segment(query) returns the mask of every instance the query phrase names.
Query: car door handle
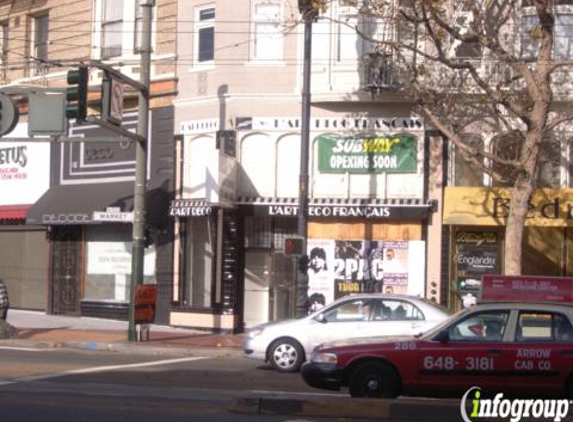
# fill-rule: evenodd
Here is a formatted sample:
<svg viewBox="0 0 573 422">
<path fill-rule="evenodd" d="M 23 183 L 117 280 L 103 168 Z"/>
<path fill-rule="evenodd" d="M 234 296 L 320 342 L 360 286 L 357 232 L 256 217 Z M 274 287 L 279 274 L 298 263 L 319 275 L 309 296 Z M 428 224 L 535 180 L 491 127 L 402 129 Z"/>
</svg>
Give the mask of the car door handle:
<svg viewBox="0 0 573 422">
<path fill-rule="evenodd" d="M 573 350 L 567 349 L 568 350 L 563 350 L 559 353 L 562 355 L 569 356 L 573 356 Z"/>
<path fill-rule="evenodd" d="M 487 352 L 489 354 L 500 355 L 502 353 L 501 350 L 502 349 L 487 349 L 486 353 Z"/>
</svg>

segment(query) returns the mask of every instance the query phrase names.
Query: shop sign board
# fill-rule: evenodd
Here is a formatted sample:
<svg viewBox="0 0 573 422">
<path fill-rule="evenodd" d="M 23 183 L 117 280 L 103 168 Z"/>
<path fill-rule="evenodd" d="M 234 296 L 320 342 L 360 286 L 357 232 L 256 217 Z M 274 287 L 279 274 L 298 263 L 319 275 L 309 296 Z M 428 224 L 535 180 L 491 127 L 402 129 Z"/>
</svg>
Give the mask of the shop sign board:
<svg viewBox="0 0 573 422">
<path fill-rule="evenodd" d="M 323 135 L 318 137 L 319 158 L 318 163 L 319 170 L 324 173 L 415 173 L 417 169 L 417 139 L 414 135 L 404 133 L 400 134 L 387 134 L 367 136 L 351 136 Z"/>
<path fill-rule="evenodd" d="M 423 219 L 430 213 L 430 206 L 423 204 L 415 206 L 401 206 L 397 205 L 387 206 L 324 205 L 309 204 L 308 207 L 308 213 L 309 217 L 324 218 L 355 218 L 378 219 L 396 219 L 400 220 L 415 219 Z M 298 213 L 298 205 L 269 205 L 267 215 L 272 216 L 296 216 Z"/>
<path fill-rule="evenodd" d="M 134 320 L 135 324 L 146 324 L 154 322 L 155 312 L 155 305 L 157 297 L 157 285 L 152 284 L 135 285 L 134 308 Z"/>
<path fill-rule="evenodd" d="M 118 210 L 108 209 L 105 211 L 93 211 L 93 221 L 106 222 L 118 222 L 133 223 L 133 212 L 122 212 Z"/>
<path fill-rule="evenodd" d="M 515 301 L 526 302 L 530 301 L 543 302 L 564 302 L 569 303 L 573 302 L 573 278 L 567 277 L 523 276 L 519 276 L 497 275 L 487 274 L 482 277 L 482 290 L 481 301 Z"/>
<path fill-rule="evenodd" d="M 445 189 L 443 218 L 444 224 L 457 225 L 504 226 L 509 213 L 509 206 L 511 195 L 511 188 L 449 187 Z M 526 216 L 525 225 L 531 227 L 570 227 L 573 223 L 573 188 L 556 189 L 544 188 L 534 190 L 528 204 L 528 212 Z"/>
</svg>

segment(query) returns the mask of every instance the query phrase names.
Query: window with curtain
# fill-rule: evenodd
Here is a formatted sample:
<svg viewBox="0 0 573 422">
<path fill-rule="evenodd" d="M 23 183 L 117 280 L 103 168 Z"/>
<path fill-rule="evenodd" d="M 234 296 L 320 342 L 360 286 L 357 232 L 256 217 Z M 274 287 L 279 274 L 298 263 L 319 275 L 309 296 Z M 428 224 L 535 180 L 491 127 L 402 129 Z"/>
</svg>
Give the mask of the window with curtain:
<svg viewBox="0 0 573 422">
<path fill-rule="evenodd" d="M 104 0 L 103 5 L 102 34 L 102 58 L 106 59 L 119 56 L 122 54 L 122 42 L 123 22 L 124 0 Z"/>
<path fill-rule="evenodd" d="M 202 63 L 209 62 L 214 60 L 215 13 L 215 8 L 211 7 L 209 8 L 198 10 L 197 29 L 197 62 Z"/>
<path fill-rule="evenodd" d="M 39 60 L 48 60 L 48 21 L 49 15 L 45 14 L 43 15 L 39 15 L 34 18 L 34 52 L 33 57 Z"/>
<path fill-rule="evenodd" d="M 283 38 L 281 26 L 281 5 L 278 3 L 259 3 L 254 3 L 254 10 L 253 15 L 254 25 L 253 32 L 254 36 L 253 43 L 253 58 L 259 60 L 274 60 L 281 59 L 283 55 Z"/>
</svg>

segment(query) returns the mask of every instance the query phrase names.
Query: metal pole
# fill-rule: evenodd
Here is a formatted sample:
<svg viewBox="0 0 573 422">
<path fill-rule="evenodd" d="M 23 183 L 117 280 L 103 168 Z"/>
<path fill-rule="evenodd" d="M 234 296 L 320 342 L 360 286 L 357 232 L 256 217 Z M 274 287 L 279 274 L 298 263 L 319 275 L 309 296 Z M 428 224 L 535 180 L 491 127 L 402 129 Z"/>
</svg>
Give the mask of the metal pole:
<svg viewBox="0 0 573 422">
<path fill-rule="evenodd" d="M 136 171 L 134 193 L 134 211 L 132 256 L 130 302 L 128 332 L 128 341 L 137 341 L 135 322 L 135 305 L 134 301 L 136 286 L 143 284 L 144 255 L 145 241 L 146 211 L 147 154 L 147 142 L 149 122 L 149 95 L 151 51 L 152 8 L 155 4 L 155 0 L 143 0 L 139 3 L 142 8 L 142 29 L 141 66 L 140 81 L 143 87 L 139 93 L 137 134 L 142 137 L 136 143 Z"/>
<path fill-rule="evenodd" d="M 308 186 L 309 182 L 309 135 L 310 117 L 311 95 L 310 91 L 311 69 L 312 25 L 315 15 L 307 12 L 303 14 L 304 26 L 304 48 L 303 73 L 301 131 L 301 149 L 300 164 L 299 187 L 299 203 L 297 217 L 297 233 L 303 240 L 303 250 L 304 254 L 299 258 L 299 264 L 297 269 L 296 288 L 296 314 L 298 318 L 308 314 L 308 257 L 306 253 L 307 245 L 308 202 L 309 198 Z"/>
</svg>

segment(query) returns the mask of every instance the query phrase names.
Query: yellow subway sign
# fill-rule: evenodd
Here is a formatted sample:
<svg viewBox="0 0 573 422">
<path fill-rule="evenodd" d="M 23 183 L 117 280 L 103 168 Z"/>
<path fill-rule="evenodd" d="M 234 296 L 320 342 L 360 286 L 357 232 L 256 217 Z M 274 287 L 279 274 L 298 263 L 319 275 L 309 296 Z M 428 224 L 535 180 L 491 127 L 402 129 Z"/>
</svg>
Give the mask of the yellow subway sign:
<svg viewBox="0 0 573 422">
<path fill-rule="evenodd" d="M 323 135 L 318 137 L 318 148 L 319 152 L 318 165 L 320 172 L 325 173 L 382 173 L 386 172 L 401 173 L 415 173 L 417 169 L 417 138 L 409 134 L 386 134 L 384 135 L 360 136 L 349 136 Z"/>
</svg>

